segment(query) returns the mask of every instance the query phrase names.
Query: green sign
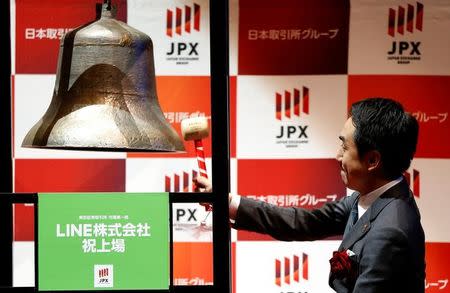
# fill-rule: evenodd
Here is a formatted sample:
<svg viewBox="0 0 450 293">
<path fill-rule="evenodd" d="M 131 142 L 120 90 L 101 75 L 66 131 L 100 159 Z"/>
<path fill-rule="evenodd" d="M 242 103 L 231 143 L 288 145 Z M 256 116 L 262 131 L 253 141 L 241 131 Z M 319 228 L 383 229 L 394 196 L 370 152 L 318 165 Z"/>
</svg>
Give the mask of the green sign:
<svg viewBox="0 0 450 293">
<path fill-rule="evenodd" d="M 167 193 L 68 193 L 53 194 L 39 194 L 38 201 L 38 290 L 90 290 L 143 289 L 169 289 L 169 201 Z"/>
</svg>

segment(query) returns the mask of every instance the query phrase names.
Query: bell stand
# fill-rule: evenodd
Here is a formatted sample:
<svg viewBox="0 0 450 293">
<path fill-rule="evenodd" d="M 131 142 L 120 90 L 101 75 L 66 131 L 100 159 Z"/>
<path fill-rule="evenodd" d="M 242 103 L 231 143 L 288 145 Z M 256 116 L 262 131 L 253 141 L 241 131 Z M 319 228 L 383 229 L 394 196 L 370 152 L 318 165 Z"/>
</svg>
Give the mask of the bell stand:
<svg viewBox="0 0 450 293">
<path fill-rule="evenodd" d="M 213 204 L 213 285 L 207 286 L 171 286 L 169 292 L 184 293 L 194 292 L 199 293 L 231 293 L 231 280 L 230 235 L 228 213 L 228 195 L 230 191 L 229 138 L 229 105 L 228 84 L 229 80 L 228 21 L 229 0 L 210 0 L 210 59 L 211 81 L 211 114 L 212 158 L 212 176 L 213 194 L 197 193 L 170 193 L 169 197 L 170 205 L 174 203 L 190 202 L 197 203 L 204 202 Z M 11 88 L 11 51 L 10 18 L 10 0 L 5 0 L 0 5 L 0 35 L 8 42 L 0 54 L 0 94 L 0 166 L 1 170 L 0 179 L 0 193 L 12 193 L 13 168 L 12 159 L 12 113 Z M 10 291 L 19 292 L 37 292 L 36 288 L 12 287 L 12 264 L 13 260 L 12 249 L 12 225 L 7 225 L 8 221 L 12 223 L 12 203 L 34 203 L 36 208 L 37 198 L 36 194 L 26 194 L 13 196 L 0 194 L 0 253 L 4 270 L 0 275 L 0 289 L 4 292 Z M 147 292 L 168 292 L 168 291 L 149 290 Z M 123 290 L 113 290 L 117 292 L 128 292 Z M 85 290 L 79 292 L 90 292 Z"/>
<path fill-rule="evenodd" d="M 216 293 L 231 293 L 231 251 L 228 209 L 228 195 L 230 191 L 229 133 L 229 55 L 228 32 L 229 6 L 228 0 L 210 0 L 210 59 L 211 81 L 211 118 L 212 158 L 212 178 L 213 194 L 199 193 L 170 193 L 170 203 L 185 202 L 212 203 L 213 207 L 213 286 L 174 286 L 173 292 L 200 293 L 207 292 Z"/>
</svg>

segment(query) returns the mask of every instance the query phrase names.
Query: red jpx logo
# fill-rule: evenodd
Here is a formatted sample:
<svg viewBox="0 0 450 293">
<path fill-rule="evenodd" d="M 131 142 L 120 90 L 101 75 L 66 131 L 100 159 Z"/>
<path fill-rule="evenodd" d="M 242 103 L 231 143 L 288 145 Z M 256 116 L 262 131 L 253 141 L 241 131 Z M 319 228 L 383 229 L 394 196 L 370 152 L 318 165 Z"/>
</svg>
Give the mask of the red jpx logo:
<svg viewBox="0 0 450 293">
<path fill-rule="evenodd" d="M 197 171 L 193 170 L 192 171 L 191 175 L 187 172 L 182 172 L 182 175 L 176 174 L 171 175 L 173 176 L 165 176 L 165 192 L 191 192 L 193 191 L 192 180 L 193 178 L 197 177 Z"/>
<path fill-rule="evenodd" d="M 394 38 L 395 35 L 396 30 L 398 34 L 403 35 L 405 30 L 405 23 L 406 25 L 406 30 L 411 33 L 413 33 L 414 29 L 422 31 L 423 23 L 423 16 L 424 6 L 421 2 L 416 2 L 416 7 L 410 4 L 407 5 L 406 9 L 402 6 L 398 6 L 397 10 L 391 8 L 389 9 L 388 26 L 388 34 Z"/>
<path fill-rule="evenodd" d="M 113 265 L 94 265 L 94 287 L 97 288 L 110 288 L 114 287 L 113 276 Z"/>
<path fill-rule="evenodd" d="M 189 6 L 185 5 L 184 9 L 177 7 L 175 9 L 175 14 L 173 10 L 167 9 L 166 18 L 166 32 L 167 36 L 172 37 L 174 32 L 179 35 L 181 35 L 183 30 L 183 23 L 184 25 L 184 30 L 187 34 L 191 32 L 191 28 L 197 31 L 200 31 L 200 5 L 194 3 L 193 8 Z M 184 17 L 184 22 L 183 19 L 183 15 Z"/>
<path fill-rule="evenodd" d="M 284 116 L 284 118 L 289 119 L 296 117 L 300 117 L 301 113 L 305 114 L 309 114 L 309 88 L 303 86 L 301 96 L 300 94 L 300 90 L 294 88 L 293 92 L 284 91 L 284 96 L 277 92 L 275 96 L 276 101 L 276 120 L 282 120 Z"/>
<path fill-rule="evenodd" d="M 410 188 L 413 192 L 414 196 L 419 197 L 420 197 L 420 172 L 415 169 L 413 169 L 412 172 L 405 172 L 404 175 L 407 181 Z"/>
<path fill-rule="evenodd" d="M 100 269 L 98 272 L 99 279 L 100 278 L 104 278 L 109 276 L 109 269 L 107 268 L 103 268 L 105 269 Z"/>
<path fill-rule="evenodd" d="M 302 265 L 300 268 L 300 256 L 293 255 L 292 259 L 285 257 L 281 260 L 277 259 L 275 261 L 275 284 L 278 286 L 282 286 L 283 283 L 289 285 L 293 282 L 300 283 L 300 275 L 302 280 L 308 280 L 308 255 L 303 252 L 301 261 Z"/>
</svg>

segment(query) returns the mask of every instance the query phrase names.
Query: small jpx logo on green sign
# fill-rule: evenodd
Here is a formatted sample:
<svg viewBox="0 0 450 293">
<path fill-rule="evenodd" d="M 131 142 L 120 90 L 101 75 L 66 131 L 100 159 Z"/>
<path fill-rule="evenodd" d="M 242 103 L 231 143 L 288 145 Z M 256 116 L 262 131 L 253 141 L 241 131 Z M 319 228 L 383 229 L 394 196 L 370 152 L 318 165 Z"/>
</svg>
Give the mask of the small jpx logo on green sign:
<svg viewBox="0 0 450 293">
<path fill-rule="evenodd" d="M 113 265 L 94 265 L 94 287 L 97 288 L 112 288 L 113 286 Z"/>
</svg>

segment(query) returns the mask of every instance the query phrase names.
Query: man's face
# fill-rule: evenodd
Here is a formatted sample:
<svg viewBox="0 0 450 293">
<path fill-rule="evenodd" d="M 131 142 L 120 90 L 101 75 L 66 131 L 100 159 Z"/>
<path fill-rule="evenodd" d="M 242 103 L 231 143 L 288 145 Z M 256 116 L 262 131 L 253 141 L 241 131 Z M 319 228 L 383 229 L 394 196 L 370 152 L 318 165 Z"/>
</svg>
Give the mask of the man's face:
<svg viewBox="0 0 450 293">
<path fill-rule="evenodd" d="M 360 159 L 358 153 L 356 145 L 354 141 L 354 136 L 355 128 L 352 122 L 351 117 L 345 123 L 339 137 L 341 145 L 338 151 L 336 159 L 340 163 L 341 171 L 341 176 L 344 183 L 348 188 L 361 192 L 364 192 L 367 176 L 367 169 L 365 166 L 364 161 Z"/>
</svg>

